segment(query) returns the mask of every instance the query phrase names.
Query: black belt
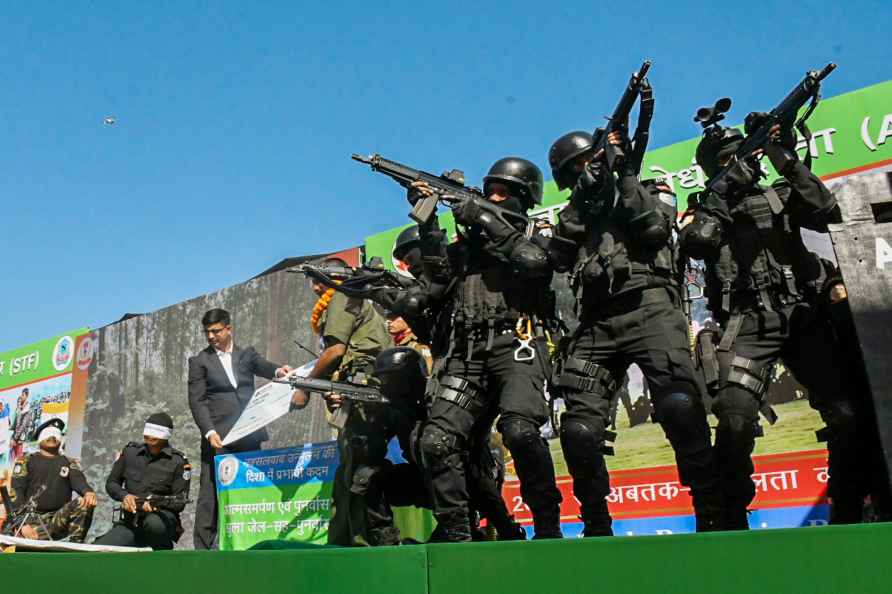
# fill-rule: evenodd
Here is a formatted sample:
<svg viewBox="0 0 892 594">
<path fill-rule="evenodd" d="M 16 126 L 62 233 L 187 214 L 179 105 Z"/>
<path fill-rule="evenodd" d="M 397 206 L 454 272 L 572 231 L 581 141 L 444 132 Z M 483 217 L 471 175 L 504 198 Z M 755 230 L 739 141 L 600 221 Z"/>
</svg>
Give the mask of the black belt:
<svg viewBox="0 0 892 594">
<path fill-rule="evenodd" d="M 643 289 L 621 294 L 609 300 L 596 304 L 587 307 L 581 318 L 582 323 L 591 322 L 631 312 L 645 306 L 660 303 L 667 303 L 677 306 L 678 302 L 677 294 L 674 288 L 668 286 Z"/>
</svg>

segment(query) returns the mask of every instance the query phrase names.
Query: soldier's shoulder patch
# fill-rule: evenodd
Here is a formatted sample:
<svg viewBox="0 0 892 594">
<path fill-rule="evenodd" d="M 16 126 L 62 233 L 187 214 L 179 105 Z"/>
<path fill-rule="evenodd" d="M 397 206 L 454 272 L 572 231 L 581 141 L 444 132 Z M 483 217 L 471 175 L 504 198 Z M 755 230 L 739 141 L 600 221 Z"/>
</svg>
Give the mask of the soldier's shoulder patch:
<svg viewBox="0 0 892 594">
<path fill-rule="evenodd" d="M 18 459 L 15 463 L 13 469 L 13 476 L 19 477 L 24 475 L 26 471 L 27 465 L 25 459 Z"/>
<path fill-rule="evenodd" d="M 190 462 L 184 458 L 183 473 L 183 480 L 190 481 L 192 476 L 192 466 Z"/>
<path fill-rule="evenodd" d="M 59 473 L 60 477 L 65 478 L 69 476 L 70 471 L 70 467 L 66 465 L 67 466 L 62 466 Z"/>
</svg>

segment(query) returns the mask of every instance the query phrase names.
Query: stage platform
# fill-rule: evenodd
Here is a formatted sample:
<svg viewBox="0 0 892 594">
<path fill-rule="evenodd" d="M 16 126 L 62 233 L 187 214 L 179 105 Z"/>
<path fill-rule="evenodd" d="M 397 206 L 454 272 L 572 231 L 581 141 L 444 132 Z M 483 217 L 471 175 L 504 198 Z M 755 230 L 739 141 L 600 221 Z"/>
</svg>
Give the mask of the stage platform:
<svg viewBox="0 0 892 594">
<path fill-rule="evenodd" d="M 368 549 L 313 548 L 235 552 L 180 551 L 130 554 L 72 553 L 19 553 L 0 555 L 1 592 L 20 594 L 91 594 L 111 592 L 126 594 L 363 594 L 394 594 L 529 593 L 546 594 L 596 593 L 614 594 L 889 594 L 892 590 L 887 558 L 892 546 L 892 524 L 836 527 L 821 527 L 733 533 L 577 539 L 559 541 L 422 545 Z"/>
</svg>

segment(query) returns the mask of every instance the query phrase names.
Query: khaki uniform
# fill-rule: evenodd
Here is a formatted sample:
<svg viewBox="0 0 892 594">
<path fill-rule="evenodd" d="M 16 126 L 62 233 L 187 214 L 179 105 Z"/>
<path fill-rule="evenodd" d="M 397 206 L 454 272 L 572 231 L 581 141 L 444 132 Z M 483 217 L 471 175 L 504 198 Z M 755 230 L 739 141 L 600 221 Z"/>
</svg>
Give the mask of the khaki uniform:
<svg viewBox="0 0 892 594">
<path fill-rule="evenodd" d="M 386 460 L 387 444 L 395 433 L 392 411 L 387 406 L 346 402 L 342 406 L 346 408 L 347 420 L 338 437 L 340 460 L 334 480 L 332 514 L 328 534 L 328 543 L 344 546 L 361 545 L 386 545 L 399 543 L 399 531 L 394 527 L 392 512 L 384 496 L 383 478 L 390 463 Z M 383 350 L 393 345 L 383 319 L 368 301 L 335 293 L 320 320 L 320 329 L 326 348 L 337 342 L 347 345 L 347 350 L 334 376 L 341 381 L 358 380 L 359 373 L 370 377 L 374 369 L 374 358 Z"/>
<path fill-rule="evenodd" d="M 341 293 L 335 292 L 326 310 L 320 319 L 320 327 L 326 348 L 335 341 L 345 344 L 348 348 L 336 372 L 341 379 L 360 371 L 371 372 L 374 364 L 374 359 L 381 350 L 392 347 L 392 341 L 383 319 L 368 300 L 348 297 Z"/>
</svg>

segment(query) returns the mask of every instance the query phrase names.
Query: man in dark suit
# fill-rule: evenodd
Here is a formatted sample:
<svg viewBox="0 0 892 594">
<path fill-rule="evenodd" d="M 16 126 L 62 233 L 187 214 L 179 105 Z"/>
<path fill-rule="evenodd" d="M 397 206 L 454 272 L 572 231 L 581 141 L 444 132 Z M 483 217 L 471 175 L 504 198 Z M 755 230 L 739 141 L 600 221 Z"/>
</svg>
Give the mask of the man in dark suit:
<svg viewBox="0 0 892 594">
<path fill-rule="evenodd" d="M 230 313 L 222 309 L 213 309 L 206 312 L 201 320 L 209 346 L 188 360 L 188 398 L 193 417 L 202 434 L 200 488 L 194 524 L 194 548 L 199 549 L 217 548 L 217 505 L 214 458 L 215 454 L 258 450 L 268 438 L 266 430 L 262 428 L 236 442 L 223 447 L 222 440 L 232 428 L 251 398 L 255 389 L 254 376 L 269 378 L 284 376 L 292 370 L 289 366 L 278 366 L 259 355 L 253 347 L 241 348 L 236 346 L 233 341 Z"/>
</svg>

